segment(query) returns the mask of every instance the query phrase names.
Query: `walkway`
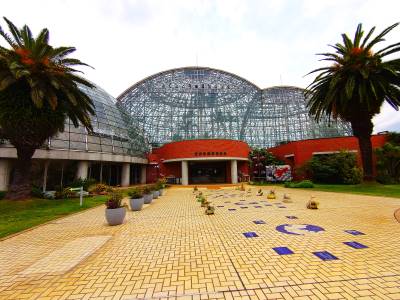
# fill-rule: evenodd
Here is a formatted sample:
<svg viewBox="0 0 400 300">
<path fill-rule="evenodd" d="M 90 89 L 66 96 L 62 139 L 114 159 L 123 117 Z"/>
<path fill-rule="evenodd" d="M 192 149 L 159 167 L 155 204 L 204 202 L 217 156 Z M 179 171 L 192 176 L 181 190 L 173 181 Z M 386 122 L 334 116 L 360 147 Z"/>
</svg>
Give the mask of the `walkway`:
<svg viewBox="0 0 400 300">
<path fill-rule="evenodd" d="M 173 188 L 140 212 L 128 212 L 126 224 L 112 228 L 104 224 L 104 207 L 100 207 L 53 222 L 0 242 L 0 299 L 225 299 L 400 299 L 400 224 L 394 219 L 393 212 L 400 204 L 398 199 L 276 188 L 278 199 L 273 201 L 255 195 L 256 189 L 250 194 L 227 188 L 216 190 L 203 190 L 216 207 L 216 215 L 207 217 L 189 189 Z M 319 210 L 307 210 L 304 206 L 312 193 L 321 203 Z M 291 192 L 293 203 L 282 203 L 283 192 Z M 318 257 L 314 252 L 323 252 Z"/>
</svg>

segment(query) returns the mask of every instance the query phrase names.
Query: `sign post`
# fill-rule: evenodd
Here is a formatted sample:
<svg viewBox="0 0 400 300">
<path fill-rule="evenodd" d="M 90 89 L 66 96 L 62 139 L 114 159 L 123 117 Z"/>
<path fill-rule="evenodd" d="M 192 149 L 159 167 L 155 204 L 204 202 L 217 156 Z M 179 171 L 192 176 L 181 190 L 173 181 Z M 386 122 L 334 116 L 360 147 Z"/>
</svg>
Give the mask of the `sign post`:
<svg viewBox="0 0 400 300">
<path fill-rule="evenodd" d="M 83 204 L 83 186 L 82 186 L 78 188 L 70 188 L 71 191 L 79 191 L 80 197 L 80 206 L 84 205 Z"/>
</svg>

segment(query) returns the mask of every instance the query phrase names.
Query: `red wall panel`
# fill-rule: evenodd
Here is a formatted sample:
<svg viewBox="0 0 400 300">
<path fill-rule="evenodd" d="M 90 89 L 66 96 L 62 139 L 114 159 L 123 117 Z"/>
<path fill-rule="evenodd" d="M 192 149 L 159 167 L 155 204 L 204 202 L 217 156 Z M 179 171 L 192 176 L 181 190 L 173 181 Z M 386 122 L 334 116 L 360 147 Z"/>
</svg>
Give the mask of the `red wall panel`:
<svg viewBox="0 0 400 300">
<path fill-rule="evenodd" d="M 345 150 L 356 150 L 359 164 L 361 167 L 361 162 L 358 141 L 356 137 L 339 137 L 335 138 L 326 138 L 307 140 L 293 142 L 283 145 L 267 149 L 272 153 L 289 164 L 292 162 L 284 157 L 288 155 L 294 154 L 294 167 L 299 167 L 312 158 L 314 152 L 325 152 Z M 372 148 L 382 147 L 386 140 L 386 135 L 375 135 L 371 136 Z"/>
</svg>

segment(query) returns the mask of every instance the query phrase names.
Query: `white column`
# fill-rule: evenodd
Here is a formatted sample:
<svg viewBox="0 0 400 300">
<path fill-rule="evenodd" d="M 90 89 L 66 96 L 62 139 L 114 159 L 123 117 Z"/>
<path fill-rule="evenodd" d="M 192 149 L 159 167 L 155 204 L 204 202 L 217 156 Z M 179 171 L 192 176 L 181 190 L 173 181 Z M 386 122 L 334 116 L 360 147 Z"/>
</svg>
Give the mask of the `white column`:
<svg viewBox="0 0 400 300">
<path fill-rule="evenodd" d="M 188 162 L 186 161 L 182 161 L 181 168 L 182 177 L 181 184 L 183 185 L 187 185 L 189 184 L 188 173 Z"/>
<path fill-rule="evenodd" d="M 147 165 L 142 165 L 141 168 L 141 174 L 140 183 L 142 184 L 146 184 L 147 179 L 146 178 L 147 172 L 146 174 Z"/>
<path fill-rule="evenodd" d="M 89 162 L 87 161 L 79 161 L 78 164 L 77 172 L 76 174 L 76 178 L 87 179 L 88 174 Z"/>
<path fill-rule="evenodd" d="M 49 168 L 50 161 L 46 160 L 44 163 L 44 167 L 43 182 L 43 187 L 42 191 L 45 192 L 46 192 L 47 186 L 47 182 L 48 166 Z"/>
<path fill-rule="evenodd" d="M 233 184 L 237 184 L 238 182 L 238 177 L 237 164 L 237 160 L 231 160 L 231 183 Z"/>
<path fill-rule="evenodd" d="M 130 185 L 130 163 L 125 163 L 122 165 L 121 180 L 121 185 L 122 187 L 126 187 Z"/>
<path fill-rule="evenodd" d="M 10 173 L 10 163 L 8 160 L 4 159 L 0 159 L 0 191 L 5 191 L 8 189 Z"/>
</svg>

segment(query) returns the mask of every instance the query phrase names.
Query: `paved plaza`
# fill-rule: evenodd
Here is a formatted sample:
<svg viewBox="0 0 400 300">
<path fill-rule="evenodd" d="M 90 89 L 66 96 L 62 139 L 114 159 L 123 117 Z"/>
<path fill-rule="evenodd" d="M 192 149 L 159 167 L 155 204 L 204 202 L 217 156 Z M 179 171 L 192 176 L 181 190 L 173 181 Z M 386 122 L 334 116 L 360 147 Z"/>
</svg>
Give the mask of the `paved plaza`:
<svg viewBox="0 0 400 300">
<path fill-rule="evenodd" d="M 263 188 L 264 196 L 256 196 L 256 188 L 252 186 L 251 193 L 238 191 L 231 187 L 201 190 L 216 207 L 215 215 L 207 217 L 190 188 L 170 188 L 165 194 L 139 212 L 128 211 L 125 224 L 113 227 L 106 226 L 103 206 L 48 223 L 0 242 L 0 299 L 400 299 L 400 224 L 394 219 L 394 212 L 400 205 L 400 199 L 276 188 L 277 200 L 268 200 L 266 196 L 268 188 Z M 312 194 L 320 203 L 320 210 L 307 210 L 306 203 Z M 292 203 L 283 203 L 283 193 L 291 193 Z"/>
</svg>

